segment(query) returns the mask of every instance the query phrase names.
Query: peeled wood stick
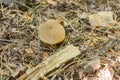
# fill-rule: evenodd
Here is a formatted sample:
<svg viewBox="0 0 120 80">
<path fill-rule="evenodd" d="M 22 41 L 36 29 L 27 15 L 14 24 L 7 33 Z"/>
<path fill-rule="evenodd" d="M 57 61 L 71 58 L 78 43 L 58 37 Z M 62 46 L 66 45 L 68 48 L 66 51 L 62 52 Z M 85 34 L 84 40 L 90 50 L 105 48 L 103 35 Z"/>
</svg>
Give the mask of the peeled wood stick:
<svg viewBox="0 0 120 80">
<path fill-rule="evenodd" d="M 70 45 L 66 46 L 63 50 L 61 50 L 53 55 L 49 57 L 41 63 L 35 67 L 31 69 L 28 69 L 25 74 L 21 76 L 18 80 L 38 80 L 42 77 L 44 77 L 44 75 L 45 75 L 54 69 L 57 68 L 62 64 L 79 55 L 80 53 L 79 48 L 77 47 L 72 46 L 74 45 Z"/>
</svg>

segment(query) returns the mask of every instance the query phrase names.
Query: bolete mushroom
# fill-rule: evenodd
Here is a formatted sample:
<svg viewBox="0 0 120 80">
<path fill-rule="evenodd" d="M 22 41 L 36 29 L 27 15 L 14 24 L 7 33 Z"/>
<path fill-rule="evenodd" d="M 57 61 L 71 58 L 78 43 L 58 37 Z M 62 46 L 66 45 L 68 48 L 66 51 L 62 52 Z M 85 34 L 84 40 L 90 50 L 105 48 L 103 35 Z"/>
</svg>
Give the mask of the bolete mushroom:
<svg viewBox="0 0 120 80">
<path fill-rule="evenodd" d="M 51 19 L 47 21 L 42 23 L 41 25 L 40 23 L 39 30 L 39 36 L 41 41 L 45 43 L 50 45 L 54 45 L 59 43 L 63 41 L 65 38 L 65 30 L 63 26 L 62 26 L 58 20 L 55 20 Z"/>
</svg>

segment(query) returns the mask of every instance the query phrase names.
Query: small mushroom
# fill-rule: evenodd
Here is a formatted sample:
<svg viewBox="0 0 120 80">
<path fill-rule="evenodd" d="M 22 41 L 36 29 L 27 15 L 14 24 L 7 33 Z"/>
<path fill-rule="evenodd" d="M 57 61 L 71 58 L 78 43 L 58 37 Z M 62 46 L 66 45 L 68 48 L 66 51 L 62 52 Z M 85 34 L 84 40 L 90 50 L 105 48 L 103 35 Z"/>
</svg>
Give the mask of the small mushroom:
<svg viewBox="0 0 120 80">
<path fill-rule="evenodd" d="M 55 20 L 51 19 L 47 21 L 41 24 L 40 23 L 39 30 L 39 36 L 41 41 L 45 43 L 50 45 L 54 45 L 59 43 L 63 41 L 65 38 L 65 31 L 64 27 L 60 24 L 58 20 Z"/>
</svg>

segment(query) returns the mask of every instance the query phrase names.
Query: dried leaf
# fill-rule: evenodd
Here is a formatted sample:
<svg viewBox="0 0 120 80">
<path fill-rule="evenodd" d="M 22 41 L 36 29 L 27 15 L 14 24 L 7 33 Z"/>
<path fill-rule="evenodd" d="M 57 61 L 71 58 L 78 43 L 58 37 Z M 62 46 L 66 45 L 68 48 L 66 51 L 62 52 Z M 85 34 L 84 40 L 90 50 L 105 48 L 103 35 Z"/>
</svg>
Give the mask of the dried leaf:
<svg viewBox="0 0 120 80">
<path fill-rule="evenodd" d="M 98 76 L 97 80 L 113 80 L 113 77 L 114 73 L 113 69 L 108 67 L 108 65 L 105 66 L 105 67 L 98 72 L 97 76 Z"/>
<path fill-rule="evenodd" d="M 85 72 L 94 72 L 94 71 L 99 69 L 101 65 L 100 64 L 100 59 L 99 58 L 96 58 L 92 59 L 92 60 L 88 62 L 89 63 L 84 66 Z"/>
<path fill-rule="evenodd" d="M 89 16 L 89 21 L 92 27 L 93 26 L 101 26 L 106 27 L 110 26 L 110 24 L 114 23 L 113 16 L 113 12 L 108 12 L 102 11 L 100 12 L 99 12 L 95 14 Z"/>
</svg>

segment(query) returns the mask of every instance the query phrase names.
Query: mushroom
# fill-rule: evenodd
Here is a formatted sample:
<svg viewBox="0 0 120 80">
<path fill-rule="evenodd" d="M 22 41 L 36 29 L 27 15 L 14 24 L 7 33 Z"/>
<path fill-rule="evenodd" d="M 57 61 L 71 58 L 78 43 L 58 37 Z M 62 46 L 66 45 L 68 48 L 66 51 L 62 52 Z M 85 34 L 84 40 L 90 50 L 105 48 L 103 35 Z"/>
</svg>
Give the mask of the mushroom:
<svg viewBox="0 0 120 80">
<path fill-rule="evenodd" d="M 40 23 L 39 30 L 39 36 L 41 41 L 45 43 L 50 45 L 54 45 L 59 43 L 63 41 L 65 38 L 65 31 L 64 27 L 60 24 L 58 20 L 51 19 L 47 21 L 42 23 L 41 25 Z"/>
</svg>

